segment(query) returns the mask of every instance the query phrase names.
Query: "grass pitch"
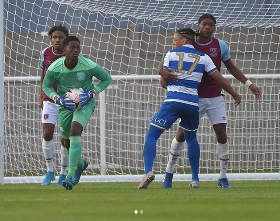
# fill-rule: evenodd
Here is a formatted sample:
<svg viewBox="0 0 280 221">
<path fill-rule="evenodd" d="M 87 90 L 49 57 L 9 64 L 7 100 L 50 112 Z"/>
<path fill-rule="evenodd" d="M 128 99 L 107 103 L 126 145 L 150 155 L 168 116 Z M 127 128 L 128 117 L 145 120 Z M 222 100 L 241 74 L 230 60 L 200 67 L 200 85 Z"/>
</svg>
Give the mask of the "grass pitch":
<svg viewBox="0 0 280 221">
<path fill-rule="evenodd" d="M 186 220 L 195 221 L 259 221 L 275 221 L 280 220 L 280 181 L 231 181 L 232 189 L 224 189 L 217 186 L 217 182 L 200 182 L 200 189 L 190 189 L 187 182 L 174 182 L 172 189 L 162 189 L 160 182 L 154 182 L 150 184 L 149 189 L 145 190 L 140 190 L 136 189 L 138 183 L 80 183 L 74 187 L 72 191 L 67 191 L 61 187 L 54 184 L 44 187 L 39 184 L 6 184 L 0 187 L 0 216 L 3 221 L 88 221 L 94 220 L 99 221 L 129 221 L 134 220 L 157 221 L 157 220 L 164 221 Z M 138 213 L 134 214 L 137 209 Z"/>
</svg>

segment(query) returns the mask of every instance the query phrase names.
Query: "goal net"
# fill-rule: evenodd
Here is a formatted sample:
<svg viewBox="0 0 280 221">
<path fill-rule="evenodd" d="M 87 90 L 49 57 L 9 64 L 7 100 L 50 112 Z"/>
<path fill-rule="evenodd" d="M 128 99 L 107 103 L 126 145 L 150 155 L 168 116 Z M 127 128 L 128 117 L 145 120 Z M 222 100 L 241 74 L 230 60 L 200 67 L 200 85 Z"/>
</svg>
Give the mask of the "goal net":
<svg viewBox="0 0 280 221">
<path fill-rule="evenodd" d="M 280 31 L 280 0 L 221 0 L 183 1 L 139 0 L 129 1 L 49 0 L 4 0 L 4 37 L 4 88 L 0 88 L 4 96 L 4 125 L 0 125 L 1 129 L 4 133 L 4 158 L 2 164 L 5 183 L 32 182 L 41 182 L 46 171 L 46 166 L 41 145 L 42 141 L 41 110 L 39 106 L 40 82 L 41 69 L 39 68 L 40 52 L 50 44 L 47 33 L 52 26 L 62 24 L 70 30 L 70 34 L 78 36 L 81 41 L 83 55 L 104 67 L 111 75 L 113 79 L 112 85 L 98 96 L 96 109 L 82 136 L 83 144 L 82 154 L 90 164 L 80 181 L 139 181 L 144 173 L 142 152 L 145 138 L 150 121 L 164 100 L 166 91 L 159 86 L 158 64 L 163 61 L 164 56 L 172 47 L 172 41 L 175 30 L 185 27 L 197 29 L 198 18 L 204 13 L 211 13 L 217 18 L 217 27 L 215 36 L 225 41 L 230 48 L 232 60 L 252 82 L 260 88 L 263 94 L 261 100 L 257 102 L 247 87 L 236 80 L 222 67 L 222 73 L 242 96 L 242 104 L 236 108 L 229 94 L 225 94 L 226 108 L 229 120 L 227 129 L 230 148 L 230 164 L 228 174 L 230 179 L 279 179 L 280 142 L 279 113 L 280 55 L 279 37 Z M 200 122 L 198 137 L 201 149 L 200 180 L 215 180 L 219 172 L 219 162 L 216 152 L 216 137 L 207 117 L 203 117 Z M 176 133 L 178 126 L 177 121 L 171 129 L 164 132 L 157 144 L 157 154 L 154 165 L 157 180 L 162 179 L 168 158 L 170 144 Z M 191 180 L 186 144 L 184 150 L 177 162 L 174 180 Z M 60 135 L 56 126 L 55 139 L 56 144 L 55 161 L 55 171 L 57 176 L 60 169 Z"/>
</svg>

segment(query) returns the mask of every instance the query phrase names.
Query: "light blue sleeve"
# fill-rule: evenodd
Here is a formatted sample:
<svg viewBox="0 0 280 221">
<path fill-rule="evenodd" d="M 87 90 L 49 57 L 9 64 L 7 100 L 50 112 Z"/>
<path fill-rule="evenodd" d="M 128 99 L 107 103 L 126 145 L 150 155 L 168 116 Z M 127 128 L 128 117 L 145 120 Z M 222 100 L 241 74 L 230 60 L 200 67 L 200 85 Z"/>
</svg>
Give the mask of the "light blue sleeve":
<svg viewBox="0 0 280 221">
<path fill-rule="evenodd" d="M 221 51 L 221 60 L 224 61 L 230 60 L 231 56 L 229 49 L 226 43 L 222 40 L 218 39 Z"/>
<path fill-rule="evenodd" d="M 44 55 L 45 51 L 47 48 L 45 48 L 41 53 L 40 62 L 39 66 L 40 64 L 40 68 L 45 69 L 44 59 Z"/>
</svg>

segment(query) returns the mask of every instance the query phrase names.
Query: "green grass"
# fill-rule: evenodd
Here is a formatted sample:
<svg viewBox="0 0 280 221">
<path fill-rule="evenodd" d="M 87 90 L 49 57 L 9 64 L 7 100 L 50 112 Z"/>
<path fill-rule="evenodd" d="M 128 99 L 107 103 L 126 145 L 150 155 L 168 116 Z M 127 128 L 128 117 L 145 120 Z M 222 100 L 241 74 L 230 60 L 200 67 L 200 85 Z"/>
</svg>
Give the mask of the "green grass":
<svg viewBox="0 0 280 221">
<path fill-rule="evenodd" d="M 136 189 L 137 183 L 81 183 L 74 187 L 72 191 L 67 191 L 55 184 L 53 184 L 47 187 L 43 187 L 39 184 L 6 184 L 0 187 L 0 216 L 2 221 L 65 221 L 89 221 L 93 220 L 100 221 L 114 221 L 147 220 L 145 221 L 166 220 L 171 221 L 178 220 L 183 221 L 187 220 L 194 221 L 217 221 L 221 220 L 226 221 L 252 221 L 265 220 L 275 221 L 280 220 L 280 185 L 279 181 L 232 181 L 231 184 L 234 188 L 230 189 L 223 189 L 217 186 L 217 182 L 200 182 L 200 189 L 190 189 L 187 182 L 175 182 L 172 189 L 161 189 L 161 183 L 157 182 L 151 183 L 148 190 L 140 190 Z M 134 214 L 135 210 L 142 210 L 143 214 Z"/>
</svg>

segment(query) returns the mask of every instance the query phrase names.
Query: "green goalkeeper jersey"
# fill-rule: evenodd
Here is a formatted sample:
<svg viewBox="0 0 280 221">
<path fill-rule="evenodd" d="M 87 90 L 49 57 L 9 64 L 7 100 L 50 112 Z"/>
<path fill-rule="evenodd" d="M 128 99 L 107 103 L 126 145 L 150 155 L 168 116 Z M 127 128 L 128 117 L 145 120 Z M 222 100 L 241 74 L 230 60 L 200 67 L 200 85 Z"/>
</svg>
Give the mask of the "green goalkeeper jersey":
<svg viewBox="0 0 280 221">
<path fill-rule="evenodd" d="M 65 57 L 61 57 L 50 65 L 46 73 L 43 83 L 43 89 L 47 96 L 53 99 L 54 95 L 62 96 L 68 91 L 73 88 L 80 88 L 84 89 L 88 91 L 94 89 L 97 95 L 99 93 L 108 87 L 112 80 L 111 76 L 102 67 L 91 60 L 83 57 L 78 56 L 78 62 L 74 69 L 70 70 L 65 66 Z M 101 81 L 95 86 L 93 84 L 93 77 L 94 77 Z M 57 83 L 57 93 L 53 88 L 53 83 Z"/>
</svg>

